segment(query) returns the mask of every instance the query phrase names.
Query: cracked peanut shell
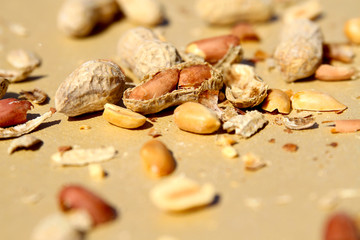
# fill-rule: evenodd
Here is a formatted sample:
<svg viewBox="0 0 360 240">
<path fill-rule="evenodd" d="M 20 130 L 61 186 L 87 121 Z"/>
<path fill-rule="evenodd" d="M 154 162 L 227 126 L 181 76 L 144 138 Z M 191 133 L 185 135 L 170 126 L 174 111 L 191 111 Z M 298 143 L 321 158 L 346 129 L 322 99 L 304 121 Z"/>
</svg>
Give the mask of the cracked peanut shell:
<svg viewBox="0 0 360 240">
<path fill-rule="evenodd" d="M 205 65 L 210 67 L 211 77 L 202 82 L 199 87 L 191 87 L 180 89 L 176 89 L 163 95 L 146 100 L 131 99 L 130 96 L 134 88 L 128 89 L 124 92 L 123 99 L 124 105 L 129 109 L 133 111 L 138 112 L 142 114 L 148 114 L 160 112 L 160 111 L 172 106 L 176 106 L 189 101 L 193 102 L 197 102 L 201 93 L 206 90 L 220 90 L 223 85 L 223 80 L 222 76 L 218 70 L 214 68 L 210 65 L 206 63 L 200 62 L 187 62 L 176 65 L 172 67 L 154 71 L 145 76 L 137 87 L 142 85 L 151 80 L 157 74 L 162 71 L 165 71 L 171 69 L 175 69 L 182 70 L 182 69 L 196 65 Z"/>
</svg>

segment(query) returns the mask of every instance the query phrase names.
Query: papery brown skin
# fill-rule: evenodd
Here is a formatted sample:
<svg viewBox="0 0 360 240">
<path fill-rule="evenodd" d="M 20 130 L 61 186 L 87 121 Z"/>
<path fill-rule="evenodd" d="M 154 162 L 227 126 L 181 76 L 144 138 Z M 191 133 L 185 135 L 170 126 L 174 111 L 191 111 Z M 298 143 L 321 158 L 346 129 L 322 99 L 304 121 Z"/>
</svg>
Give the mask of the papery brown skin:
<svg viewBox="0 0 360 240">
<path fill-rule="evenodd" d="M 324 240 L 359 240 L 359 234 L 354 221 L 351 217 L 344 213 L 337 213 L 329 217 L 325 226 L 324 235 Z"/>
<path fill-rule="evenodd" d="M 180 70 L 176 69 L 169 69 L 158 73 L 150 80 L 145 83 L 138 86 L 134 88 L 129 97 L 131 99 L 143 100 L 147 100 L 161 96 L 176 89 L 177 83 L 178 83 L 179 75 Z"/>
<path fill-rule="evenodd" d="M 0 100 L 0 127 L 6 127 L 24 123 L 27 121 L 27 112 L 29 109 L 30 111 L 33 106 L 29 101 L 25 100 L 18 100 L 14 98 L 7 98 L 9 99 L 4 99 Z"/>
<path fill-rule="evenodd" d="M 92 217 L 93 223 L 96 227 L 96 225 L 110 221 L 116 218 L 117 215 L 116 210 L 101 198 L 88 190 L 80 186 L 76 185 L 69 185 L 63 187 L 59 194 L 58 198 L 60 206 L 63 211 L 67 211 L 75 209 L 84 210 Z"/>
<path fill-rule="evenodd" d="M 210 67 L 207 65 L 194 65 L 189 67 L 188 67 L 181 70 L 178 84 L 178 88 L 195 87 L 199 87 L 203 82 L 211 77 Z"/>
<path fill-rule="evenodd" d="M 331 132 L 334 133 L 347 133 L 356 132 L 360 130 L 360 119 L 353 119 L 349 120 L 337 120 L 333 121 L 335 124 L 335 128 L 331 129 Z"/>
<path fill-rule="evenodd" d="M 248 23 L 240 23 L 236 25 L 231 29 L 232 34 L 236 36 L 242 41 L 260 41 L 260 39 L 255 30 L 252 24 Z"/>
</svg>

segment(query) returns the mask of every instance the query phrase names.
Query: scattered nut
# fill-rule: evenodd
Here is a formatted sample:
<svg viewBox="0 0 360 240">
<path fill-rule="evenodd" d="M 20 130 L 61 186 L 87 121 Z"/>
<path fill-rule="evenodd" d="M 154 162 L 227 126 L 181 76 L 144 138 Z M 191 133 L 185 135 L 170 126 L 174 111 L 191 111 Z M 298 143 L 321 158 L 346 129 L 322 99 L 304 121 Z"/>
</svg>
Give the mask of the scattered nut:
<svg viewBox="0 0 360 240">
<path fill-rule="evenodd" d="M 224 156 L 228 158 L 232 158 L 230 159 L 238 157 L 238 153 L 235 148 L 229 145 L 227 146 L 223 146 L 221 151 Z"/>
<path fill-rule="evenodd" d="M 22 99 L 23 98 L 37 104 L 42 104 L 48 99 L 48 95 L 46 93 L 39 89 L 36 88 L 31 91 L 21 91 L 19 97 L 20 98 Z"/>
<path fill-rule="evenodd" d="M 344 27 L 344 31 L 346 36 L 350 41 L 351 42 L 356 44 L 360 44 L 360 18 L 353 18 L 346 21 Z"/>
<path fill-rule="evenodd" d="M 262 103 L 261 106 L 262 109 L 269 112 L 273 112 L 276 110 L 280 113 L 285 114 L 289 114 L 291 111 L 291 101 L 289 96 L 283 91 L 279 89 L 269 89 L 267 93 L 267 96 Z"/>
<path fill-rule="evenodd" d="M 196 3 L 196 10 L 202 19 L 211 24 L 222 25 L 245 21 L 253 22 L 254 21 L 265 21 L 269 20 L 272 16 L 273 10 L 271 1 L 261 0 L 214 0 L 210 1 L 206 0 L 198 0 Z"/>
<path fill-rule="evenodd" d="M 145 25 L 156 25 L 161 23 L 164 19 L 164 14 L 163 7 L 160 2 L 161 1 L 155 0 L 117 0 L 122 10 L 127 18 L 131 21 L 138 24 Z"/>
<path fill-rule="evenodd" d="M 18 100 L 14 98 L 10 98 L 6 99 L 0 100 L 0 127 L 6 127 L 24 123 L 27 121 L 27 112 L 29 109 L 30 111 L 33 106 L 29 101 L 23 100 Z"/>
<path fill-rule="evenodd" d="M 0 100 L 6 93 L 9 85 L 9 81 L 6 79 L 2 77 L 0 77 Z"/>
<path fill-rule="evenodd" d="M 148 135 L 154 138 L 161 136 L 162 136 L 161 132 L 158 130 L 154 128 L 152 128 L 148 131 Z"/>
<path fill-rule="evenodd" d="M 100 164 L 89 164 L 88 167 L 89 174 L 92 179 L 99 181 L 104 179 L 106 175 L 106 173 L 103 168 Z"/>
<path fill-rule="evenodd" d="M 140 151 L 141 158 L 146 170 L 151 176 L 156 177 L 162 177 L 170 174 L 174 171 L 176 167 L 176 163 L 171 152 L 161 141 L 153 139 L 145 143 L 142 147 Z"/>
<path fill-rule="evenodd" d="M 66 0 L 63 4 L 58 14 L 57 23 L 59 30 L 68 36 L 73 37 L 84 37 L 90 34 L 97 25 L 102 24 L 108 24 L 112 22 L 115 16 L 119 12 L 119 8 L 115 0 Z"/>
<path fill-rule="evenodd" d="M 344 110 L 348 107 L 341 103 L 331 96 L 325 93 L 313 90 L 303 90 L 305 91 L 300 91 L 294 94 L 291 98 L 292 105 L 293 109 L 299 110 L 318 111 L 340 111 Z"/>
<path fill-rule="evenodd" d="M 315 78 L 319 80 L 328 81 L 334 81 L 349 80 L 353 77 L 356 72 L 354 68 L 350 67 L 340 66 L 334 66 L 327 64 L 321 64 L 317 69 L 315 73 Z"/>
<path fill-rule="evenodd" d="M 298 150 L 298 146 L 296 144 L 290 143 L 286 143 L 288 144 L 283 145 L 283 147 L 282 147 L 285 151 L 292 152 L 296 152 Z"/>
<path fill-rule="evenodd" d="M 31 66 L 26 68 L 15 70 L 8 70 L 0 69 L 0 77 L 6 78 L 8 81 L 12 83 L 19 82 L 26 80 L 33 71 L 36 68 Z"/>
<path fill-rule="evenodd" d="M 104 107 L 105 109 L 103 113 L 103 117 L 110 123 L 117 126 L 130 129 L 137 128 L 145 124 L 146 120 L 146 118 L 140 114 L 113 104 L 107 103 L 106 103 Z"/>
<path fill-rule="evenodd" d="M 337 240 L 342 239 L 353 240 L 357 240 L 359 235 L 359 232 L 356 226 L 356 224 L 354 220 L 348 214 L 344 213 L 334 213 L 333 215 L 329 216 L 326 222 L 324 229 L 324 240 Z"/>
<path fill-rule="evenodd" d="M 194 133 L 203 134 L 209 134 L 214 132 L 218 130 L 221 124 L 218 118 L 213 111 L 202 105 L 198 103 L 188 102 L 181 105 L 175 109 L 174 114 L 174 120 L 176 125 L 182 130 Z"/>
<path fill-rule="evenodd" d="M 93 60 L 84 63 L 76 69 L 61 83 L 56 92 L 55 97 L 55 106 L 58 111 L 70 117 L 77 116 L 86 113 L 102 110 L 104 107 L 105 103 L 116 103 L 121 99 L 125 84 L 125 76 L 118 65 L 112 61 L 104 60 Z"/>
<path fill-rule="evenodd" d="M 30 240 L 47 240 L 51 239 L 62 240 L 83 240 L 83 234 L 74 227 L 66 217 L 66 216 L 58 214 L 53 214 L 43 219 L 38 223 L 33 231 Z"/>
<path fill-rule="evenodd" d="M 81 125 L 79 129 L 82 130 L 87 130 L 91 129 L 91 126 L 87 125 Z"/>
<path fill-rule="evenodd" d="M 331 133 L 348 133 L 360 131 L 360 119 L 353 119 L 349 120 L 335 120 L 330 122 L 333 122 L 335 124 L 335 128 L 333 128 L 331 129 Z"/>
<path fill-rule="evenodd" d="M 66 146 L 65 151 L 62 149 L 56 153 L 51 156 L 54 163 L 60 166 L 83 166 L 89 164 L 102 162 L 114 158 L 117 153 L 114 147 L 110 146 L 111 147 L 105 147 L 89 149 L 74 148 Z"/>
<path fill-rule="evenodd" d="M 282 31 L 282 37 L 280 43 L 277 47 L 274 54 L 274 58 L 279 67 L 285 81 L 287 82 L 291 82 L 311 76 L 320 64 L 322 59 L 323 47 L 323 37 L 319 26 L 315 23 L 306 19 L 298 19 L 289 24 L 286 25 Z"/>
<path fill-rule="evenodd" d="M 14 67 L 20 69 L 31 68 L 35 68 L 40 66 L 41 62 L 41 60 L 39 56 L 38 56 L 33 52 L 22 49 L 17 49 L 9 52 L 6 57 L 7 61 Z"/>
<path fill-rule="evenodd" d="M 116 210 L 101 198 L 90 191 L 80 186 L 76 185 L 67 185 L 62 188 L 58 196 L 59 205 L 64 212 L 75 209 L 86 210 L 88 214 L 92 217 L 93 223 L 94 226 L 110 221 L 116 218 Z"/>
<path fill-rule="evenodd" d="M 321 14 L 323 10 L 321 5 L 319 1 L 317 0 L 307 0 L 309 1 L 301 2 L 298 4 L 288 8 L 284 13 L 283 17 L 283 21 L 286 23 L 290 23 L 295 20 L 297 19 L 304 18 L 309 20 L 313 20 Z"/>
<path fill-rule="evenodd" d="M 264 161 L 254 154 L 250 152 L 241 157 L 242 162 L 243 160 L 244 166 L 246 170 L 255 171 L 262 168 L 266 166 L 266 164 Z"/>
<path fill-rule="evenodd" d="M 228 52 L 230 48 L 236 46 L 240 45 L 240 39 L 233 35 L 225 35 L 209 38 L 203 39 L 195 41 L 187 45 L 186 52 L 202 57 L 203 59 L 211 64 L 214 64 L 223 59 Z"/>
<path fill-rule="evenodd" d="M 11 154 L 18 149 L 23 148 L 30 148 L 42 142 L 41 140 L 33 136 L 29 135 L 25 135 L 21 137 L 13 140 L 10 144 L 9 148 L 8 149 L 8 154 Z"/>
<path fill-rule="evenodd" d="M 200 184 L 192 180 L 185 177 L 174 177 L 172 178 L 160 183 L 152 189 L 150 193 L 150 197 L 153 203 L 159 208 L 166 211 L 183 211 L 192 209 L 208 205 L 214 201 L 215 197 L 215 189 L 211 184 L 207 183 L 201 186 Z"/>
<path fill-rule="evenodd" d="M 352 62 L 354 57 L 355 57 L 355 54 L 352 48 L 349 44 L 333 43 L 326 43 L 328 44 L 324 44 L 324 57 L 331 60 L 337 60 L 346 63 L 350 63 Z"/>
<path fill-rule="evenodd" d="M 256 32 L 253 25 L 249 23 L 239 23 L 232 27 L 231 32 L 232 34 L 240 39 L 240 41 L 260 41 L 260 38 Z"/>
<path fill-rule="evenodd" d="M 217 136 L 215 144 L 221 146 L 230 146 L 235 144 L 236 142 L 231 136 L 225 135 L 217 135 Z"/>
</svg>

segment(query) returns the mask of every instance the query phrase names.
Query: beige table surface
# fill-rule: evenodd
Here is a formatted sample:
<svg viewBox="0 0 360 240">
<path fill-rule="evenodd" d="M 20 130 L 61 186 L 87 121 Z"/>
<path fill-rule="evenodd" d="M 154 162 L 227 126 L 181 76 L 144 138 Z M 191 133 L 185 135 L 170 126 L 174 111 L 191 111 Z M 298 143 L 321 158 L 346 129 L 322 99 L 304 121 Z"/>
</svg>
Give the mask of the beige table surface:
<svg viewBox="0 0 360 240">
<path fill-rule="evenodd" d="M 110 125 L 102 118 L 101 113 L 87 115 L 70 121 L 65 115 L 57 113 L 37 130 L 31 134 L 43 140 L 43 144 L 37 151 L 23 150 L 8 156 L 7 149 L 11 140 L 0 140 L 0 240 L 28 239 L 37 223 L 48 215 L 59 212 L 56 196 L 63 185 L 71 183 L 80 184 L 100 194 L 117 208 L 119 216 L 116 221 L 96 228 L 88 234 L 87 239 L 92 240 L 98 239 L 153 240 L 166 235 L 178 240 L 193 239 L 303 240 L 320 240 L 325 217 L 334 211 L 344 210 L 356 216 L 360 213 L 359 195 L 360 185 L 360 137 L 359 133 L 343 134 L 331 134 L 329 128 L 322 121 L 338 119 L 360 118 L 360 81 L 333 82 L 305 81 L 288 84 L 283 82 L 276 71 L 268 72 L 264 63 L 259 63 L 256 70 L 271 87 L 297 90 L 314 89 L 329 93 L 349 107 L 344 113 L 314 113 L 318 124 L 316 129 L 286 133 L 283 126 L 274 124 L 274 116 L 266 114 L 269 124 L 261 131 L 249 139 L 239 139 L 235 147 L 241 156 L 251 151 L 269 163 L 267 167 L 255 172 L 245 171 L 240 158 L 228 159 L 222 156 L 220 147 L 215 145 L 216 134 L 204 136 L 183 132 L 176 127 L 172 119 L 172 109 L 157 115 L 159 120 L 151 125 L 163 133 L 160 138 L 173 152 L 179 165 L 173 175 L 185 175 L 202 183 L 209 182 L 214 185 L 220 197 L 216 205 L 187 214 L 170 214 L 162 212 L 151 203 L 148 196 L 149 190 L 161 180 L 151 179 L 145 174 L 140 161 L 139 150 L 144 142 L 152 138 L 148 134 L 150 124 L 139 130 L 126 130 Z M 50 100 L 48 104 L 41 106 L 36 105 L 30 114 L 41 114 L 54 106 L 54 94 L 61 81 L 81 63 L 87 60 L 101 58 L 116 59 L 116 46 L 118 38 L 125 30 L 136 26 L 125 20 L 119 20 L 100 33 L 84 39 L 69 39 L 56 29 L 56 16 L 61 4 L 61 0 L 0 0 L 0 68 L 11 68 L 5 60 L 6 53 L 12 49 L 23 48 L 35 51 L 43 60 L 42 66 L 33 73 L 31 80 L 11 85 L 5 97 L 16 97 L 20 90 L 28 90 L 39 87 L 49 94 Z M 162 29 L 167 39 L 179 48 L 196 39 L 228 33 L 228 27 L 210 27 L 197 18 L 191 0 L 163 0 L 170 23 Z M 96 182 L 90 178 L 87 167 L 74 167 L 60 168 L 52 166 L 50 158 L 61 145 L 78 145 L 85 148 L 113 145 L 118 151 L 118 156 L 102 165 L 109 175 L 102 182 Z M 359 16 L 360 1 L 356 0 L 323 0 L 324 13 L 318 21 L 322 28 L 327 42 L 346 42 L 342 29 L 347 18 Z M 255 26 L 263 42 L 243 44 L 246 58 L 251 57 L 256 49 L 262 49 L 271 53 L 275 48 L 281 27 L 281 21 L 276 20 Z M 21 37 L 9 31 L 5 23 L 21 23 L 29 32 L 28 37 Z M 282 146 L 289 142 L 297 144 L 300 148 L 294 153 L 283 151 Z M 360 65 L 360 47 L 355 47 L 356 56 L 353 65 Z M 26 199 L 34 195 L 40 198 L 34 204 L 26 203 Z M 249 207 L 247 203 L 254 200 L 261 205 L 256 209 Z M 82 124 L 91 126 L 90 130 L 78 130 Z M 330 201 L 333 209 L 324 209 L 326 201 Z M 281 205 L 281 196 L 285 196 L 289 201 Z M 328 146 L 333 142 L 339 143 L 337 147 Z M 268 142 L 273 137 L 276 143 Z"/>
</svg>

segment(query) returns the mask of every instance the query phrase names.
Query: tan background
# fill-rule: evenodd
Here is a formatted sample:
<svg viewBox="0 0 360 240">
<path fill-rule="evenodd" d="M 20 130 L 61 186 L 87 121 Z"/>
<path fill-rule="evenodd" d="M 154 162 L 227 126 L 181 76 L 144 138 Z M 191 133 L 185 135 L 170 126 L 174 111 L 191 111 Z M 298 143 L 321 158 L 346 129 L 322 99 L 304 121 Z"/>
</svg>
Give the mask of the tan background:
<svg viewBox="0 0 360 240">
<path fill-rule="evenodd" d="M 165 111 L 153 125 L 163 133 L 161 139 L 173 152 L 179 164 L 174 175 L 184 174 L 201 182 L 213 183 L 220 197 L 218 204 L 192 213 L 180 214 L 168 214 L 160 211 L 149 201 L 148 192 L 159 180 L 150 179 L 143 171 L 138 152 L 143 143 L 151 138 L 147 135 L 150 125 L 138 130 L 127 130 L 111 126 L 98 114 L 88 115 L 71 121 L 61 114 L 56 114 L 32 134 L 44 141 L 43 145 L 36 151 L 19 151 L 10 156 L 6 152 L 11 140 L 0 140 L 0 238 L 5 240 L 16 239 L 28 239 L 33 229 L 39 221 L 48 215 L 59 211 L 56 196 L 62 185 L 70 183 L 81 184 L 100 194 L 115 206 L 121 215 L 116 221 L 97 228 L 88 235 L 88 239 L 125 239 L 129 240 L 154 239 L 167 235 L 180 239 L 203 239 L 314 240 L 321 239 L 323 221 L 328 214 L 336 210 L 345 210 L 354 215 L 360 213 L 359 195 L 346 199 L 339 198 L 334 210 L 323 210 L 319 201 L 338 189 L 360 190 L 359 160 L 360 152 L 360 139 L 358 133 L 333 135 L 322 121 L 337 119 L 360 118 L 359 81 L 337 82 L 304 81 L 291 84 L 284 83 L 275 71 L 269 73 L 261 62 L 256 69 L 271 87 L 291 89 L 295 91 L 312 88 L 329 93 L 350 108 L 340 115 L 333 113 L 315 114 L 319 128 L 290 133 L 283 132 L 284 127 L 274 124 L 274 116 L 266 115 L 270 122 L 266 128 L 248 140 L 240 139 L 235 147 L 241 155 L 251 151 L 270 163 L 267 167 L 256 172 L 246 172 L 239 158 L 227 160 L 215 144 L 216 135 L 200 136 L 178 130 L 172 120 L 172 110 Z M 56 16 L 62 1 L 30 0 L 0 0 L 0 43 L 2 47 L 0 53 L 0 68 L 11 68 L 5 61 L 5 54 L 13 48 L 24 48 L 37 52 L 43 59 L 43 65 L 34 72 L 31 81 L 10 85 L 7 97 L 15 96 L 21 90 L 28 90 L 38 87 L 49 93 L 50 103 L 43 106 L 37 106 L 29 113 L 36 114 L 43 113 L 54 105 L 54 94 L 61 81 L 81 63 L 87 60 L 99 58 L 116 59 L 116 44 L 119 37 L 125 30 L 135 26 L 125 20 L 118 21 L 97 35 L 82 39 L 68 39 L 56 29 Z M 180 49 L 194 39 L 228 33 L 229 29 L 225 27 L 210 28 L 195 16 L 191 0 L 171 1 L 163 0 L 169 20 L 169 25 L 163 28 L 165 36 Z M 49 157 L 57 151 L 58 146 L 75 144 L 85 148 L 113 145 L 119 153 L 115 159 L 102 164 L 109 175 L 103 182 L 96 182 L 89 178 L 87 167 L 54 168 Z M 318 21 L 328 42 L 346 42 L 342 27 L 347 18 L 359 16 L 359 0 L 323 0 L 324 14 Z M 255 50 L 262 49 L 271 53 L 277 44 L 281 21 L 274 21 L 256 26 L 263 41 L 259 44 L 250 43 L 244 44 L 245 57 L 251 57 Z M 30 31 L 28 37 L 20 37 L 10 32 L 5 26 L 5 21 L 20 23 Z M 295 153 L 284 152 L 282 145 L 289 142 L 297 144 L 300 149 Z M 261 207 L 256 210 L 249 208 L 244 202 L 250 198 L 261 200 Z M 292 199 L 288 204 L 278 205 L 277 198 L 286 194 Z M 23 199 L 34 194 L 41 199 L 35 204 L 25 203 Z M 80 125 L 91 125 L 91 130 L 79 130 Z M 336 149 L 327 145 L 333 142 L 339 143 Z M 273 145 L 267 141 L 272 137 L 277 141 Z M 360 56 L 355 59 L 354 65 L 359 65 Z M 360 47 L 355 47 L 356 54 L 360 55 Z"/>
</svg>

